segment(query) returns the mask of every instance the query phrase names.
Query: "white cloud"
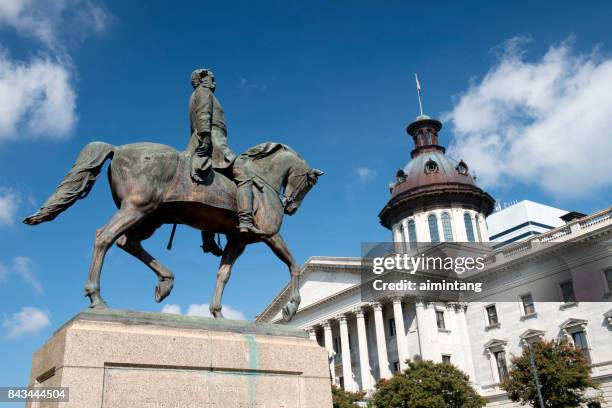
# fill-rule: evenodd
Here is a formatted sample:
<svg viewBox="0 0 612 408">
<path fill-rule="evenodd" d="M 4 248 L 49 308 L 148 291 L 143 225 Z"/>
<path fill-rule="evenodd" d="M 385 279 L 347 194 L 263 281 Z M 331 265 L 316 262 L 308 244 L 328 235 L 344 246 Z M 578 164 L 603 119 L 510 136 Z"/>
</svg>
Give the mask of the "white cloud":
<svg viewBox="0 0 612 408">
<path fill-rule="evenodd" d="M 570 40 L 553 46 L 539 59 L 527 60 L 524 49 L 526 39 L 518 37 L 507 42 L 502 50 L 498 61 L 480 81 L 474 81 L 467 91 L 459 96 L 452 110 L 444 118 L 452 122 L 455 138 L 449 150 L 451 155 L 464 159 L 479 174 L 479 180 L 485 187 L 517 182 L 538 187 L 556 196 L 577 197 L 609 188 L 612 184 L 612 113 L 612 58 L 602 56 L 596 50 L 586 55 L 575 51 Z"/>
<path fill-rule="evenodd" d="M 20 276 L 37 294 L 41 294 L 43 292 L 43 288 L 35 273 L 31 269 L 32 260 L 30 258 L 23 256 L 15 256 L 12 260 L 11 270 Z"/>
<path fill-rule="evenodd" d="M 26 61 L 13 60 L 7 50 L 0 49 L 0 141 L 10 139 L 20 139 L 26 136 L 57 138 L 67 136 L 76 124 L 76 94 L 74 82 L 75 73 L 67 49 L 67 43 L 78 43 L 91 33 L 99 33 L 105 31 L 111 16 L 102 8 L 89 0 L 0 0 L 0 28 L 9 27 L 22 36 L 33 38 L 41 42 L 47 50 L 43 53 L 39 52 Z"/>
<path fill-rule="evenodd" d="M 366 184 L 373 180 L 376 176 L 376 172 L 373 170 L 367 167 L 360 167 L 355 170 L 355 172 L 359 179 L 360 183 L 365 185 Z"/>
<path fill-rule="evenodd" d="M 4 319 L 3 326 L 6 332 L 5 337 L 9 339 L 16 339 L 27 334 L 35 334 L 50 325 L 50 311 L 38 309 L 34 307 L 23 307 L 19 312 L 15 313 L 9 318 L 5 317 Z"/>
<path fill-rule="evenodd" d="M 186 315 L 190 316 L 211 317 L 209 310 L 209 304 L 189 304 Z M 235 320 L 247 320 L 244 313 L 232 307 L 227 305 L 223 305 L 222 312 L 226 319 Z M 174 304 L 168 304 L 163 307 L 161 311 L 162 313 L 181 314 L 181 309 L 180 305 Z"/>
<path fill-rule="evenodd" d="M 180 305 L 174 304 L 168 304 L 164 305 L 160 313 L 177 314 L 181 314 L 181 309 Z"/>
<path fill-rule="evenodd" d="M 249 91 L 263 92 L 267 91 L 267 85 L 258 83 L 254 83 L 251 81 L 243 77 L 241 77 L 240 79 L 239 77 L 240 87 L 243 89 Z"/>
<path fill-rule="evenodd" d="M 209 304 L 191 304 L 188 308 L 187 315 L 192 316 L 210 317 L 211 315 L 209 311 Z M 226 319 L 235 320 L 246 320 L 244 313 L 231 307 L 227 305 L 223 305 L 222 310 L 223 315 Z"/>
<path fill-rule="evenodd" d="M 72 71 L 67 63 L 47 57 L 35 57 L 27 62 L 16 61 L 11 59 L 6 52 L 0 51 L 0 139 L 16 139 L 22 136 L 33 136 L 55 138 L 66 136 L 73 128 L 76 122 L 75 106 L 76 102 L 76 95 L 72 78 Z"/>
<path fill-rule="evenodd" d="M 14 217 L 18 207 L 20 201 L 20 197 L 17 193 L 13 191 L 8 189 L 4 189 L 0 188 L 0 226 L 10 226 L 14 225 Z M 3 97 L 0 95 L 0 99 Z M 0 110 L 2 109 L 0 106 Z"/>
<path fill-rule="evenodd" d="M 34 272 L 31 268 L 32 261 L 31 258 L 23 256 L 16 256 L 12 258 L 10 265 L 7 265 L 0 263 L 0 283 L 6 282 L 11 274 L 14 274 L 20 277 L 25 283 L 29 285 L 36 294 L 43 294 L 43 286 Z"/>
<path fill-rule="evenodd" d="M 1 0 L 0 5 L 0 27 L 6 25 L 16 30 L 19 34 L 37 39 L 50 48 L 63 48 L 62 42 L 68 37 L 72 40 L 81 40 L 90 33 L 101 33 L 107 28 L 110 18 L 109 14 L 100 6 L 89 0 Z"/>
</svg>

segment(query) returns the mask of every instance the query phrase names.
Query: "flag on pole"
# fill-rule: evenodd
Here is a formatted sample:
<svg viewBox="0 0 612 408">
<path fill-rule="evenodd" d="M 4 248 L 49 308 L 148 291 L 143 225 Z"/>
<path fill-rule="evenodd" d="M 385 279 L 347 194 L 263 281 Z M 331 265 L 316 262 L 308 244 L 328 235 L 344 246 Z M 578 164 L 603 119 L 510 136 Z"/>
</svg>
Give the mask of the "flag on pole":
<svg viewBox="0 0 612 408">
<path fill-rule="evenodd" d="M 417 93 L 419 105 L 420 114 L 422 117 L 423 113 L 421 98 L 421 87 L 420 82 L 418 78 L 418 76 L 415 72 L 415 77 Z"/>
</svg>

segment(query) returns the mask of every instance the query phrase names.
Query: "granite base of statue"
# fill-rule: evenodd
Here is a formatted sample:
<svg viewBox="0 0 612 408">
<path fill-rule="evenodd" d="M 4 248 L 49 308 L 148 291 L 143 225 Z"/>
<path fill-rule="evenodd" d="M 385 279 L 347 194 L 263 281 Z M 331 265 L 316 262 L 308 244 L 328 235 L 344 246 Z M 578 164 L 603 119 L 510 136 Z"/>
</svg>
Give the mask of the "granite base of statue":
<svg viewBox="0 0 612 408">
<path fill-rule="evenodd" d="M 25 407 L 107 408 L 319 408 L 332 406 L 327 351 L 310 339 L 304 331 L 290 326 L 266 324 L 179 315 L 107 309 L 83 311 L 64 325 L 34 354 L 29 387 L 69 387 L 68 401 L 60 403 L 31 402 Z"/>
</svg>

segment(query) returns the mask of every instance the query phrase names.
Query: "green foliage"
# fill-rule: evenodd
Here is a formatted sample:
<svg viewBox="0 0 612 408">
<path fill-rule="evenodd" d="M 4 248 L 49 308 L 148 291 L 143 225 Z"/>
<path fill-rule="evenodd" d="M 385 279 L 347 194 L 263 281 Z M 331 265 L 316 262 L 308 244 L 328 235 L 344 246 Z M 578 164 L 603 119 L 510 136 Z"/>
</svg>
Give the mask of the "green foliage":
<svg viewBox="0 0 612 408">
<path fill-rule="evenodd" d="M 584 397 L 584 392 L 589 388 L 599 388 L 590 377 L 591 368 L 588 360 L 582 351 L 566 340 L 553 340 L 549 341 L 540 341 L 531 345 L 539 378 L 545 408 L 578 407 L 599 400 Z M 524 346 L 521 356 L 513 356 L 511 361 L 512 366 L 509 373 L 509 378 L 500 385 L 507 392 L 510 399 L 514 401 L 539 407 L 539 402 L 533 374 L 531 367 L 528 347 Z"/>
<path fill-rule="evenodd" d="M 467 375 L 451 364 L 437 363 L 430 361 L 419 361 L 415 362 L 407 361 L 408 367 L 404 372 L 394 375 L 391 379 L 379 381 L 376 386 L 377 390 L 372 399 L 373 405 L 379 408 L 479 408 L 486 404 L 486 400 L 477 394 L 471 385 Z"/>
<path fill-rule="evenodd" d="M 352 392 L 346 391 L 339 387 L 332 385 L 332 392 L 333 408 L 357 408 L 359 407 L 356 403 L 364 398 L 365 394 L 364 392 Z"/>
</svg>

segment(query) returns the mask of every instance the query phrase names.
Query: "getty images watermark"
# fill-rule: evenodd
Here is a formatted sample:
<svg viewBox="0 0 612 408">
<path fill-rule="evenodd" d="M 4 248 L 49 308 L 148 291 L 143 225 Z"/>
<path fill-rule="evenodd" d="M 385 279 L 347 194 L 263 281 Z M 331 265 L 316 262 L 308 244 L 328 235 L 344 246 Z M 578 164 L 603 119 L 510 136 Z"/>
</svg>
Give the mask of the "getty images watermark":
<svg viewBox="0 0 612 408">
<path fill-rule="evenodd" d="M 511 246 L 501 246 L 497 243 L 453 242 L 431 243 L 409 243 L 393 242 L 363 243 L 360 262 L 361 282 L 361 298 L 363 302 L 377 301 L 390 297 L 409 297 L 430 301 L 453 302 L 515 302 L 528 292 L 534 302 L 562 302 L 567 306 L 579 302 L 610 302 L 612 293 L 606 291 L 607 283 L 604 278 L 604 272 L 612 268 L 612 245 L 610 241 L 591 241 L 583 243 L 570 242 L 554 243 L 539 243 L 529 242 Z"/>
<path fill-rule="evenodd" d="M 457 257 L 445 256 L 427 256 L 423 254 L 414 256 L 404 253 L 372 258 L 372 273 L 379 276 L 390 272 L 406 273 L 413 275 L 418 271 L 422 273 L 433 272 L 438 273 L 442 272 L 443 276 L 459 275 L 467 271 L 482 271 L 485 267 L 485 256 L 472 257 L 462 256 Z M 457 291 L 461 292 L 470 291 L 477 293 L 482 292 L 482 282 L 467 282 L 455 280 L 418 278 L 418 280 L 410 279 L 400 279 L 396 281 L 381 278 L 372 280 L 372 288 L 376 291 Z"/>
</svg>

